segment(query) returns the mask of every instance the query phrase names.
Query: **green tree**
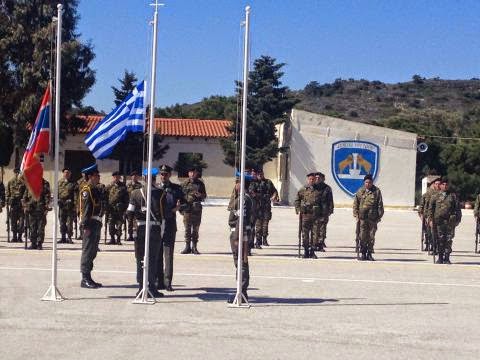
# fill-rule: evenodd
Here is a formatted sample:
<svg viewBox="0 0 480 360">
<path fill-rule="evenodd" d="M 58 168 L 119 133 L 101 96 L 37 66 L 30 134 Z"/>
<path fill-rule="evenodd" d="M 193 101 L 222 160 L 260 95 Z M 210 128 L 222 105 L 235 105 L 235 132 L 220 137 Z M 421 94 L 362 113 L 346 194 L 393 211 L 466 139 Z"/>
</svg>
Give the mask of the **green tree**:
<svg viewBox="0 0 480 360">
<path fill-rule="evenodd" d="M 121 84 L 120 89 L 116 88 L 117 87 L 111 86 L 114 93 L 115 99 L 114 101 L 117 107 L 122 103 L 129 93 L 134 89 L 136 85 L 138 80 L 136 76 L 133 72 L 129 72 L 125 69 L 123 78 L 118 80 Z"/>
<path fill-rule="evenodd" d="M 282 86 L 281 78 L 284 74 L 281 70 L 285 63 L 276 63 L 276 59 L 268 56 L 262 56 L 254 61 L 254 68 L 249 75 L 247 114 L 246 159 L 247 167 L 260 167 L 277 156 L 278 152 L 278 140 L 276 134 L 276 125 L 288 121 L 289 113 L 298 100 L 292 96 L 287 86 Z M 235 119 L 230 129 L 232 133 L 231 138 L 220 141 L 225 155 L 224 162 L 232 167 L 239 164 L 239 155 L 237 139 L 240 135 L 240 122 Z M 241 96 L 243 83 L 237 83 L 237 96 Z"/>
<path fill-rule="evenodd" d="M 208 167 L 207 163 L 203 159 L 202 154 L 198 153 L 180 153 L 178 160 L 174 164 L 174 169 L 179 175 L 179 177 L 184 177 L 188 176 L 188 170 L 193 167 L 195 167 L 200 170 L 206 169 Z"/>
<path fill-rule="evenodd" d="M 51 50 L 56 48 L 51 41 L 55 32 L 55 27 L 52 23 L 52 17 L 56 15 L 58 1 L 49 0 L 39 1 L 25 1 L 3 0 L 0 5 L 0 81 L 2 85 L 0 92 L 0 123 L 5 124 L 13 130 L 11 140 L 15 149 L 15 165 L 19 166 L 19 149 L 24 147 L 29 136 L 26 124 L 33 123 L 50 76 L 54 55 Z M 83 99 L 95 81 L 95 73 L 89 66 L 94 57 L 92 44 L 80 42 L 80 35 L 76 31 L 79 16 L 77 12 L 78 0 L 63 0 L 64 5 L 62 37 L 62 68 L 61 81 L 62 85 L 61 104 L 60 103 L 62 131 L 66 130 L 66 115 L 73 106 L 81 107 Z"/>
</svg>

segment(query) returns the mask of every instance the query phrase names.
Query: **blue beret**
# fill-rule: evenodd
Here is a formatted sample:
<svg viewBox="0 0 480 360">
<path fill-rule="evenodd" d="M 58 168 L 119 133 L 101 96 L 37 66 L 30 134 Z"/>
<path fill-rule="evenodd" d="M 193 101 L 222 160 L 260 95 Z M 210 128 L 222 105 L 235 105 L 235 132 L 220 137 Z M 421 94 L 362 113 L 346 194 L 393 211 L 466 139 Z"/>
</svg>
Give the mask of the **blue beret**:
<svg viewBox="0 0 480 360">
<path fill-rule="evenodd" d="M 251 181 L 256 179 L 250 174 L 246 172 L 245 173 L 244 175 L 246 180 Z M 240 176 L 240 171 L 237 170 L 235 174 L 235 175 L 238 179 Z"/>
<path fill-rule="evenodd" d="M 93 174 L 94 173 L 98 173 L 98 169 L 97 164 L 94 164 L 81 170 L 81 174 L 82 173 L 89 175 Z"/>
<path fill-rule="evenodd" d="M 153 167 L 151 170 L 151 174 L 154 176 L 158 175 L 159 170 L 157 169 L 159 168 Z M 147 176 L 148 172 L 148 168 L 144 168 L 142 172 L 143 177 L 144 176 Z"/>
</svg>

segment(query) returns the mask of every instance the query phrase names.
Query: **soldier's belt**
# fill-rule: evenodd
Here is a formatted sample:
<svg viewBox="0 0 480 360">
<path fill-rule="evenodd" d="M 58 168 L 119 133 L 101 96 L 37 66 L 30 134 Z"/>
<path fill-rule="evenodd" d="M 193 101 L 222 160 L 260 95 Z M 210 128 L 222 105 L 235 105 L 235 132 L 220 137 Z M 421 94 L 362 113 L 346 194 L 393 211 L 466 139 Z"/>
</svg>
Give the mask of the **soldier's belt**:
<svg viewBox="0 0 480 360">
<path fill-rule="evenodd" d="M 102 222 L 102 218 L 99 216 L 92 216 L 91 219 L 94 220 L 101 222 Z"/>
<path fill-rule="evenodd" d="M 150 225 L 156 225 L 161 226 L 161 222 L 157 221 L 150 221 Z M 144 226 L 146 225 L 146 221 L 137 221 L 137 226 Z"/>
<path fill-rule="evenodd" d="M 230 227 L 230 231 L 233 232 L 235 232 L 236 231 L 236 227 Z M 245 225 L 245 230 L 251 230 L 251 226 L 247 225 L 246 227 Z"/>
</svg>

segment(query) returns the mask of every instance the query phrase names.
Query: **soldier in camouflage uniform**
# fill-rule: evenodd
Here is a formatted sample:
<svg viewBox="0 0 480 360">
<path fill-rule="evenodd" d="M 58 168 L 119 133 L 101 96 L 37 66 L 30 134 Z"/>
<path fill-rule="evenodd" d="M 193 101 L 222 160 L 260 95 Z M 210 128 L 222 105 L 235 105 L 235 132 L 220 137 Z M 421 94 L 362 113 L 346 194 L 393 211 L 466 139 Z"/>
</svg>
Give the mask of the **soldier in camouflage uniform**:
<svg viewBox="0 0 480 360">
<path fill-rule="evenodd" d="M 455 232 L 455 227 L 459 225 L 462 215 L 459 200 L 455 193 L 449 191 L 448 179 L 442 178 L 439 191 L 432 196 L 429 203 L 428 213 L 427 213 L 430 226 L 432 227 L 437 245 L 438 257 L 436 263 L 442 264 L 450 264 L 450 254 L 452 251 L 452 245 Z"/>
<path fill-rule="evenodd" d="M 112 172 L 113 182 L 106 187 L 105 192 L 107 203 L 108 224 L 109 228 L 110 240 L 107 244 L 112 245 L 116 244 L 121 245 L 122 227 L 124 222 L 126 210 L 128 206 L 129 197 L 126 185 L 120 181 L 121 175 L 118 171 L 113 173 Z"/>
<path fill-rule="evenodd" d="M 84 185 L 88 183 L 88 175 L 82 172 L 81 174 L 81 178 L 77 181 L 77 193 L 75 201 L 76 207 L 76 213 L 77 219 L 78 219 L 80 215 L 79 203 L 80 191 Z M 82 233 L 83 233 L 82 229 L 82 225 L 80 223 L 79 230 L 80 230 L 77 238 L 78 240 L 82 239 Z"/>
<path fill-rule="evenodd" d="M 42 250 L 45 236 L 45 229 L 47 218 L 47 214 L 51 209 L 51 197 L 50 184 L 44 179 L 42 179 L 43 183 L 42 192 L 38 200 L 35 200 L 29 191 L 25 191 L 22 202 L 25 212 L 25 216 L 27 216 L 29 221 L 29 233 L 31 244 L 28 249 L 35 249 Z"/>
<path fill-rule="evenodd" d="M 14 171 L 14 177 L 7 183 L 6 196 L 6 200 L 9 206 L 10 227 L 13 234 L 12 242 L 22 242 L 22 235 L 24 231 L 24 213 L 22 205 L 22 201 L 24 194 L 26 191 L 26 187 L 23 179 L 19 177 L 20 169 L 16 168 Z"/>
<path fill-rule="evenodd" d="M 131 198 L 131 194 L 133 190 L 140 189 L 144 186 L 142 184 L 139 180 L 139 175 L 137 171 L 133 171 L 130 175 L 131 176 L 131 180 L 127 183 L 127 190 L 129 195 L 129 199 Z M 133 216 L 127 216 L 128 233 L 128 237 L 127 241 L 133 241 L 135 240 L 133 235 L 134 233 L 134 229 L 136 228 Z"/>
<path fill-rule="evenodd" d="M 270 179 L 266 179 L 262 169 L 257 169 L 256 174 L 256 181 L 251 182 L 249 186 L 249 194 L 255 199 L 256 205 L 255 235 L 256 237 L 255 248 L 261 249 L 261 245 L 270 246 L 267 239 L 268 235 L 268 225 L 272 217 L 271 202 L 274 201 L 274 202 L 278 201 L 278 193 L 274 185 Z"/>
<path fill-rule="evenodd" d="M 325 178 L 324 174 L 318 171 L 315 175 L 315 186 L 319 192 L 319 201 L 317 209 L 316 207 L 317 212 L 316 217 L 314 224 L 313 233 L 314 238 L 313 241 L 315 250 L 319 251 L 324 252 L 326 247 L 325 242 L 327 226 L 329 220 L 329 216 L 333 214 L 334 208 L 333 198 L 332 191 L 331 187 L 324 182 Z"/>
<path fill-rule="evenodd" d="M 58 243 L 66 243 L 73 244 L 72 238 L 74 217 L 76 217 L 76 203 L 78 191 L 76 183 L 71 180 L 71 171 L 67 168 L 63 168 L 63 178 L 58 181 L 58 196 L 59 216 L 61 239 Z"/>
<path fill-rule="evenodd" d="M 377 225 L 383 216 L 384 212 L 382 196 L 380 189 L 373 184 L 373 179 L 371 175 L 366 175 L 364 178 L 364 184 L 357 192 L 354 198 L 353 209 L 353 214 L 359 223 L 359 228 L 360 232 L 359 236 L 360 244 L 359 243 L 360 249 L 362 255 L 360 260 L 374 261 L 372 254 L 374 250 L 375 238 L 375 234 L 377 229 Z"/>
<path fill-rule="evenodd" d="M 185 247 L 181 253 L 184 254 L 192 253 L 197 255 L 200 254 L 197 248 L 197 244 L 199 239 L 199 228 L 201 223 L 202 211 L 202 206 L 201 202 L 207 197 L 206 189 L 203 181 L 199 179 L 200 172 L 198 168 L 192 167 L 188 172 L 189 179 L 182 184 L 182 190 L 185 196 L 186 202 L 186 206 L 182 212 L 185 231 Z"/>
<path fill-rule="evenodd" d="M 303 242 L 304 253 L 303 258 L 318 258 L 315 254 L 313 245 L 314 236 L 313 232 L 315 220 L 317 216 L 315 215 L 317 211 L 318 205 L 319 192 L 315 185 L 315 174 L 310 172 L 307 176 L 307 184 L 298 191 L 294 204 L 296 214 L 301 216 L 301 231 Z"/>
<path fill-rule="evenodd" d="M 440 177 L 435 177 L 428 183 L 428 187 L 427 191 L 423 194 L 418 210 L 418 214 L 421 220 L 425 224 L 423 224 L 422 228 L 425 232 L 424 241 L 424 251 L 430 251 L 431 249 L 430 247 L 432 243 L 432 234 L 430 226 L 429 226 L 426 214 L 428 210 L 430 200 L 434 194 L 438 192 L 440 184 Z"/>
</svg>

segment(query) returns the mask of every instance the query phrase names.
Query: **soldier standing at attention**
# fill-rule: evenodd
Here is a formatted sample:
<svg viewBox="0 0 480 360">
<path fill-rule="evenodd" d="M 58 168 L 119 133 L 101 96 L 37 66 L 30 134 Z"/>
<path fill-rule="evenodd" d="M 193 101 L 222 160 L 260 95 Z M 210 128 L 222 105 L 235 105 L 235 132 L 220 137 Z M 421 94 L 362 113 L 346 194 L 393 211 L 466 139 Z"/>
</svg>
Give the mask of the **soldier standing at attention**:
<svg viewBox="0 0 480 360">
<path fill-rule="evenodd" d="M 244 197 L 244 207 L 243 238 L 242 242 L 243 246 L 242 253 L 242 293 L 248 302 L 248 295 L 247 291 L 249 286 L 249 279 L 248 244 L 249 234 L 253 229 L 249 220 L 252 216 L 252 212 L 254 205 L 252 197 L 245 190 Z M 230 243 L 235 266 L 236 270 L 238 267 L 239 227 L 239 222 L 240 196 L 239 192 L 240 188 L 240 179 L 238 179 L 235 185 L 234 191 L 233 200 L 229 208 L 230 213 L 229 214 L 228 222 L 230 229 Z M 233 303 L 235 296 L 228 298 L 228 303 Z M 245 188 L 248 189 L 248 182 L 245 180 Z"/>
<path fill-rule="evenodd" d="M 440 187 L 440 178 L 436 177 L 428 184 L 428 188 L 426 192 L 422 196 L 421 202 L 419 206 L 418 212 L 419 218 L 420 216 L 421 221 L 425 223 L 425 250 L 429 251 L 432 244 L 432 232 L 429 224 L 428 223 L 427 214 L 429 207 L 429 203 L 433 195 L 437 193 Z"/>
<path fill-rule="evenodd" d="M 450 254 L 452 251 L 452 245 L 455 232 L 455 227 L 458 226 L 461 221 L 462 215 L 459 201 L 455 193 L 449 191 L 449 186 L 447 178 L 441 178 L 439 191 L 432 196 L 429 203 L 428 216 L 429 223 L 433 230 L 437 240 L 438 258 L 436 263 L 441 264 L 451 264 L 450 259 Z"/>
<path fill-rule="evenodd" d="M 58 194 L 59 216 L 61 239 L 58 243 L 66 243 L 73 244 L 72 238 L 74 217 L 76 216 L 76 195 L 78 191 L 76 183 L 71 180 L 71 172 L 67 167 L 62 170 L 63 174 L 63 178 L 58 181 Z"/>
<path fill-rule="evenodd" d="M 313 230 L 315 219 L 314 206 L 317 206 L 318 197 L 319 193 L 315 185 L 315 174 L 310 172 L 307 176 L 307 184 L 298 191 L 295 203 L 295 210 L 296 214 L 301 216 L 301 223 L 300 221 L 304 252 L 303 258 L 317 258 L 314 251 L 313 242 Z"/>
<path fill-rule="evenodd" d="M 121 182 L 121 174 L 117 171 L 112 173 L 113 181 L 106 188 L 107 212 L 108 213 L 110 241 L 107 244 L 112 245 L 116 244 L 121 245 L 122 227 L 124 222 L 125 212 L 128 205 L 128 192 L 127 188 L 123 182 Z"/>
<path fill-rule="evenodd" d="M 268 226 L 272 216 L 271 202 L 274 201 L 274 202 L 278 201 L 278 193 L 274 185 L 270 179 L 266 179 L 262 169 L 257 169 L 256 174 L 256 181 L 253 181 L 249 186 L 249 193 L 255 198 L 256 202 L 255 236 L 256 236 L 255 248 L 261 249 L 261 245 L 270 246 L 267 240 L 268 234 Z"/>
<path fill-rule="evenodd" d="M 82 274 L 81 287 L 93 289 L 100 288 L 102 284 L 95 282 L 90 275 L 93 268 L 93 262 L 97 254 L 101 231 L 102 224 L 101 211 L 101 204 L 102 198 L 98 186 L 100 180 L 100 176 L 96 164 L 82 170 L 82 172 L 88 175 L 89 180 L 80 190 L 79 209 L 80 207 L 80 223 L 83 230 L 82 239 L 81 272 Z"/>
<path fill-rule="evenodd" d="M 25 211 L 25 215 L 29 217 L 29 231 L 31 244 L 28 249 L 35 249 L 42 250 L 45 236 L 45 228 L 47 220 L 47 214 L 51 209 L 50 205 L 51 197 L 50 184 L 44 179 L 42 179 L 43 186 L 42 187 L 42 192 L 38 200 L 34 199 L 28 190 L 24 192 L 23 203 Z"/>
<path fill-rule="evenodd" d="M 149 262 L 148 285 L 149 290 L 154 297 L 163 297 L 163 294 L 159 292 L 155 286 L 155 280 L 157 272 L 158 259 L 157 259 L 161 244 L 161 228 L 163 217 L 164 205 L 164 192 L 155 186 L 156 178 L 158 172 L 158 168 L 152 168 L 151 177 L 152 175 L 151 204 L 150 222 L 149 253 Z M 137 224 L 138 233 L 135 243 L 135 253 L 137 268 L 137 280 L 139 287 L 137 294 L 143 289 L 143 264 L 145 253 L 146 213 L 147 185 L 147 180 L 148 169 L 144 169 L 143 174 L 145 177 L 144 187 L 134 189 L 131 193 L 127 212 L 130 218 L 134 217 Z"/>
<path fill-rule="evenodd" d="M 77 191 L 76 200 L 75 205 L 76 203 L 76 212 L 77 218 L 78 220 L 80 212 L 79 205 L 80 191 L 84 185 L 88 182 L 88 175 L 87 175 L 82 172 L 81 175 L 82 175 L 80 179 L 77 182 Z M 83 232 L 81 226 L 81 224 L 79 227 L 80 229 L 77 239 L 80 240 Z"/>
<path fill-rule="evenodd" d="M 131 179 L 128 183 L 127 186 L 127 190 L 129 195 L 129 199 L 130 199 L 132 191 L 136 189 L 141 189 L 143 186 L 141 182 L 139 180 L 139 175 L 137 171 L 134 171 L 130 173 Z M 132 216 L 127 216 L 128 234 L 127 242 L 128 241 L 134 241 L 134 237 L 133 237 L 135 225 L 134 221 Z M 156 170 L 158 174 L 158 169 L 156 169 Z"/>
<path fill-rule="evenodd" d="M 164 191 L 165 201 L 165 208 L 164 217 L 165 225 L 162 240 L 162 245 L 159 252 L 158 258 L 157 277 L 158 289 L 165 289 L 168 291 L 173 291 L 172 285 L 173 273 L 173 265 L 175 238 L 177 230 L 176 217 L 176 212 L 183 209 L 185 202 L 184 195 L 181 186 L 170 181 L 172 169 L 169 165 L 162 165 L 160 168 L 160 183 L 157 185 Z"/>
<path fill-rule="evenodd" d="M 379 188 L 374 185 L 372 176 L 369 174 L 364 177 L 364 185 L 357 192 L 354 198 L 353 209 L 353 216 L 359 221 L 360 237 L 360 250 L 362 254 L 361 260 L 374 261 L 372 254 L 374 250 L 375 238 L 375 234 L 377 229 L 377 225 L 383 216 L 384 212 L 382 196 Z"/>
<path fill-rule="evenodd" d="M 183 211 L 182 211 L 185 230 L 185 247 L 181 252 L 181 254 L 187 254 L 192 253 L 197 255 L 200 254 L 197 248 L 197 244 L 199 239 L 199 228 L 201 223 L 202 211 L 202 206 L 201 202 L 207 197 L 205 186 L 203 181 L 199 179 L 200 172 L 197 168 L 193 167 L 188 170 L 189 179 L 182 184 L 182 190 L 185 196 L 186 201 L 186 205 Z"/>
<path fill-rule="evenodd" d="M 15 167 L 14 172 L 14 177 L 7 183 L 6 196 L 6 200 L 10 208 L 9 211 L 11 231 L 13 232 L 12 242 L 22 242 L 22 235 L 24 231 L 24 214 L 22 205 L 22 201 L 24 194 L 26 191 L 26 187 L 21 177 L 19 177 L 20 169 Z"/>
<path fill-rule="evenodd" d="M 319 192 L 319 203 L 316 209 L 316 217 L 314 225 L 314 244 L 315 250 L 319 251 L 324 252 L 326 247 L 325 242 L 328 220 L 329 222 L 329 217 L 334 211 L 334 207 L 332 191 L 330 186 L 325 183 L 325 175 L 318 171 L 315 175 L 315 185 Z"/>
</svg>

